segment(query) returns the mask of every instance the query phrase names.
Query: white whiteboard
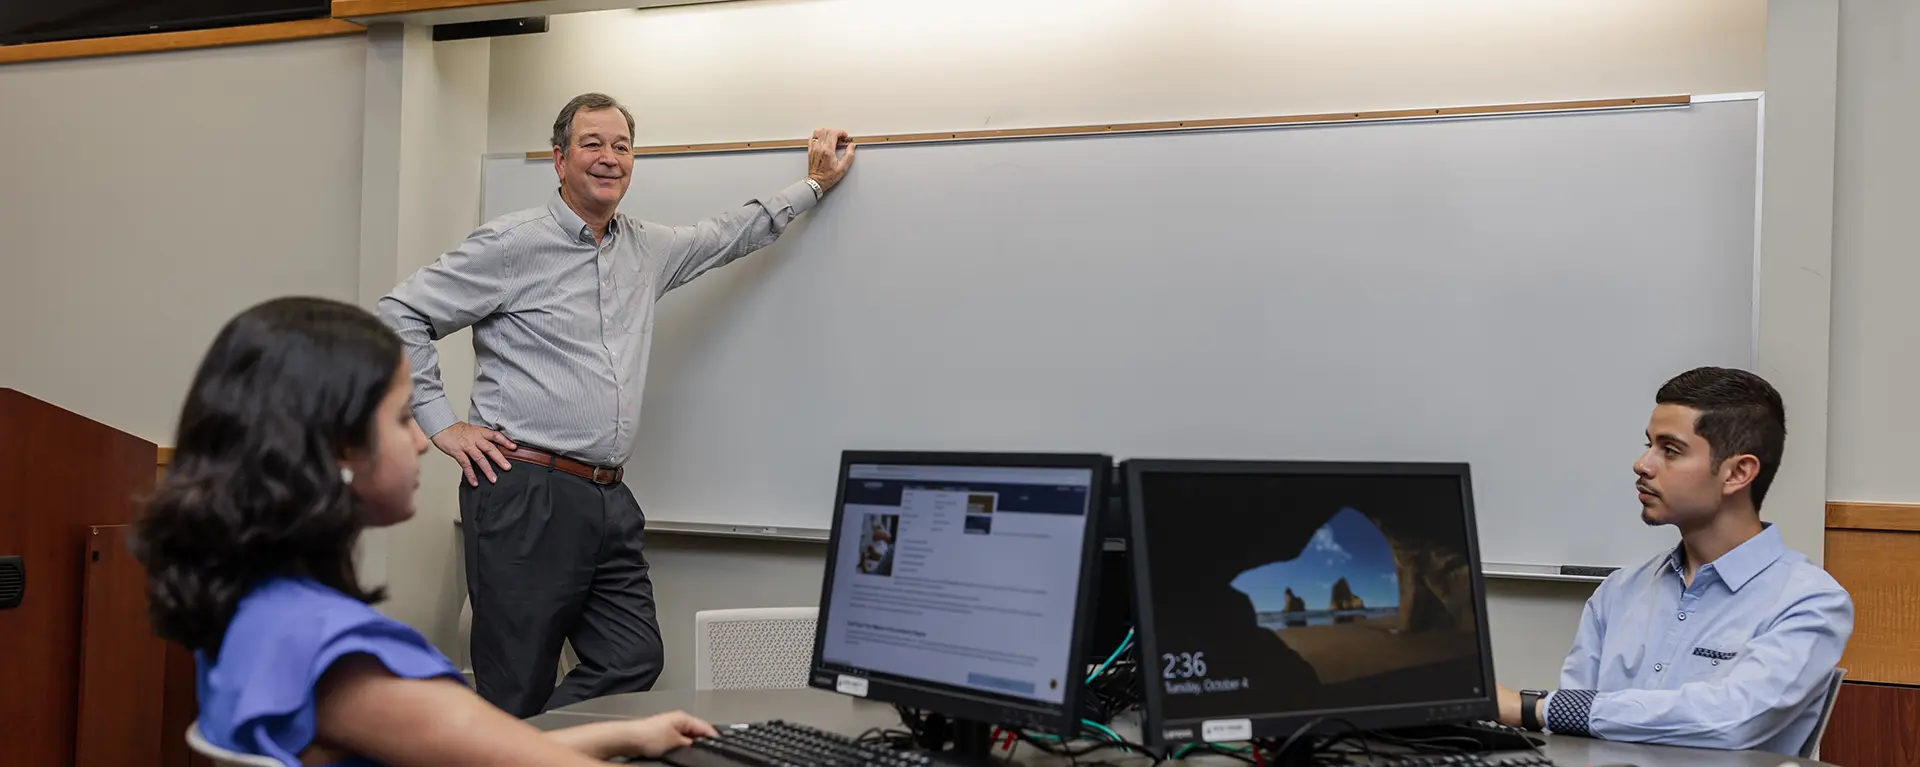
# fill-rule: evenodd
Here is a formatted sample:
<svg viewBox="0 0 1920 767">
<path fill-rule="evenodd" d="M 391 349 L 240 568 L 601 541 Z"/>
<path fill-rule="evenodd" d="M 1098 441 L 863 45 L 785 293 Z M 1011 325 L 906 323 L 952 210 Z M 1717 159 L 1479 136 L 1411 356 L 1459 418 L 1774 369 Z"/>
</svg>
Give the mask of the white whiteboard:
<svg viewBox="0 0 1920 767">
<path fill-rule="evenodd" d="M 1082 450 L 1137 457 L 1465 461 L 1472 464 L 1483 557 L 1490 562 L 1621 565 L 1642 561 L 1672 536 L 1640 525 L 1630 471 L 1657 385 L 1692 365 L 1753 365 L 1757 100 L 1746 98 L 1668 109 L 1244 130 L 863 147 L 847 181 L 773 247 L 673 292 L 661 303 L 636 453 L 627 477 L 652 522 L 828 528 L 841 449 Z M 684 224 L 780 189 L 804 173 L 795 150 L 641 158 L 624 211 L 647 220 Z M 487 160 L 484 216 L 545 204 L 554 182 L 550 161 Z"/>
</svg>

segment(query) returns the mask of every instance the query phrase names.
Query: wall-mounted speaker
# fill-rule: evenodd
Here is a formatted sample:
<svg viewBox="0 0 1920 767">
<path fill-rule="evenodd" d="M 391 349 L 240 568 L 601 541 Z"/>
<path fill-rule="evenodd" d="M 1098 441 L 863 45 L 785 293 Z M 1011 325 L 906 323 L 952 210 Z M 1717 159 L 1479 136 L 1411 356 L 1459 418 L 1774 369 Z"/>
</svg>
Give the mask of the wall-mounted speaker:
<svg viewBox="0 0 1920 767">
<path fill-rule="evenodd" d="M 505 19 L 435 25 L 433 29 L 433 41 L 445 41 L 542 33 L 548 31 L 548 21 L 546 16 L 536 17 Z"/>
<path fill-rule="evenodd" d="M 26 582 L 25 577 L 24 562 L 21 556 L 12 555 L 8 556 L 0 556 L 0 610 L 15 609 L 23 600 Z"/>
</svg>

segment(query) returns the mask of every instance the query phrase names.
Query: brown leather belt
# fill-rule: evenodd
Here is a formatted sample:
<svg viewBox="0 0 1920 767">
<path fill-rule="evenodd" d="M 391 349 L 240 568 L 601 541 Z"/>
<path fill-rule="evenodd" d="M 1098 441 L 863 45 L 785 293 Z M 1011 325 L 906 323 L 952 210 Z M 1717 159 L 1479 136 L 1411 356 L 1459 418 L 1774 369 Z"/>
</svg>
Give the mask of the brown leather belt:
<svg viewBox="0 0 1920 767">
<path fill-rule="evenodd" d="M 622 467 L 600 467 L 527 447 L 522 446 L 512 450 L 503 450 L 502 455 L 510 460 L 552 468 L 583 478 L 598 484 L 607 485 L 620 483 L 625 472 Z"/>
</svg>

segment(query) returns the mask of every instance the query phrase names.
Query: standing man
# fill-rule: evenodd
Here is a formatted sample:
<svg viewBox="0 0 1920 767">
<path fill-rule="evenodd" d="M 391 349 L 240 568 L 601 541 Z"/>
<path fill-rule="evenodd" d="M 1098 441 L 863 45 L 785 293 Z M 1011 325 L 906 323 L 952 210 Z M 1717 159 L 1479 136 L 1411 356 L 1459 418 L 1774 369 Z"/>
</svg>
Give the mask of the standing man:
<svg viewBox="0 0 1920 767">
<path fill-rule="evenodd" d="M 663 667 L 663 650 L 643 545 L 644 515 L 621 477 L 634 443 L 656 301 L 667 292 L 776 240 L 793 219 L 810 209 L 845 176 L 855 153 L 843 130 L 816 130 L 808 147 L 806 177 L 776 194 L 691 226 L 663 226 L 617 213 L 633 172 L 633 119 L 627 109 L 605 94 L 589 93 L 575 98 L 558 113 L 551 140 L 559 187 L 545 206 L 506 215 L 481 225 L 460 246 L 411 276 L 378 304 L 382 319 L 403 339 L 413 371 L 413 413 L 437 447 L 457 461 L 465 474 L 460 503 L 473 622 L 471 644 L 478 694 L 521 718 L 597 696 L 650 689 Z M 444 395 L 433 341 L 472 325 L 477 366 L 470 422 L 458 422 Z M 561 643 L 569 638 L 581 661 L 555 689 L 554 679 Z"/>
</svg>

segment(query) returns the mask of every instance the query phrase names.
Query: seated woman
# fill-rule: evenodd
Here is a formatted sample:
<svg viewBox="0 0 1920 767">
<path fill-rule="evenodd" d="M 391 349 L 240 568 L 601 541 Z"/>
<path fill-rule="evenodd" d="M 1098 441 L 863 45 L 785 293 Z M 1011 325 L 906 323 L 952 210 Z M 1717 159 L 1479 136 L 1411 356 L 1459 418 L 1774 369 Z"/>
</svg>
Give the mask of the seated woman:
<svg viewBox="0 0 1920 767">
<path fill-rule="evenodd" d="M 591 765 L 613 757 L 652 757 L 714 733 L 710 726 L 684 714 L 592 724 L 544 733 L 490 705 L 470 690 L 454 666 L 416 631 L 371 609 L 383 591 L 363 587 L 354 566 L 355 543 L 365 528 L 395 525 L 411 517 L 421 455 L 430 443 L 411 421 L 409 371 L 399 340 L 369 313 L 344 303 L 288 297 L 257 305 L 231 320 L 218 334 L 192 382 L 179 422 L 174 461 L 136 531 L 135 553 L 148 571 L 151 619 L 160 635 L 196 651 L 200 730 L 207 741 L 229 750 L 269 756 L 287 765 Z"/>
</svg>

